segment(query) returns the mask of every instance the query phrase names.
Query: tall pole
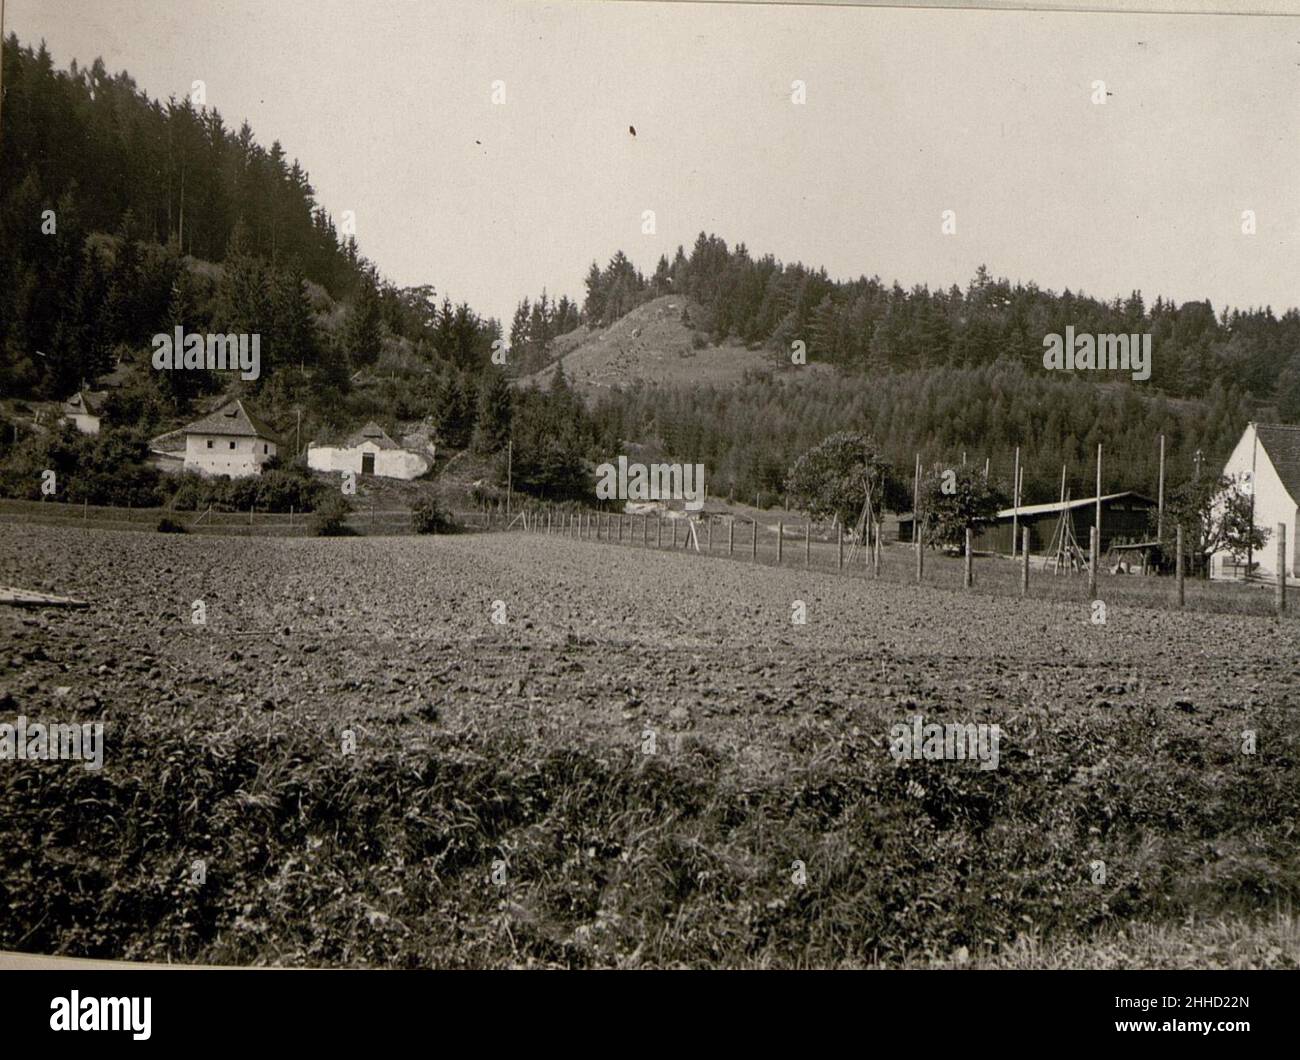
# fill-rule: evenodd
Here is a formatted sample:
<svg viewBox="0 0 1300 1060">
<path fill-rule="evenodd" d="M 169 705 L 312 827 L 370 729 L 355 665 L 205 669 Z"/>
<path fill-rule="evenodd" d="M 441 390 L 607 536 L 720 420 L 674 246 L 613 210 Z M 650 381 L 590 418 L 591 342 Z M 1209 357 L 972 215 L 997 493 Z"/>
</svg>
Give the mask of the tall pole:
<svg viewBox="0 0 1300 1060">
<path fill-rule="evenodd" d="M 1022 566 L 1021 577 L 1021 595 L 1025 597 L 1028 593 L 1030 566 L 1030 530 L 1028 526 L 1022 529 L 1023 539 L 1021 553 Z"/>
<path fill-rule="evenodd" d="M 1185 604 L 1184 563 L 1183 547 L 1184 547 L 1183 527 L 1181 522 L 1176 525 L 1176 568 L 1177 602 L 1179 608 L 1183 608 Z"/>
<path fill-rule="evenodd" d="M 920 458 L 918 452 L 915 457 L 914 483 L 913 506 L 913 531 L 914 541 L 919 542 L 919 508 Z"/>
<path fill-rule="evenodd" d="M 507 518 L 510 514 L 512 498 L 512 448 L 513 444 L 512 439 L 508 442 L 508 483 L 507 506 Z"/>
<path fill-rule="evenodd" d="M 1157 539 L 1163 540 L 1164 491 L 1165 479 L 1165 437 L 1162 433 L 1160 438 L 1159 472 L 1158 487 Z"/>
<path fill-rule="evenodd" d="M 1253 567 L 1253 532 L 1255 524 L 1256 470 L 1257 461 L 1258 439 L 1256 428 L 1252 424 L 1251 428 L 1253 435 L 1250 503 L 1250 532 L 1247 536 L 1247 578 L 1249 578 Z M 1199 480 L 1199 462 L 1200 452 L 1198 449 L 1198 476 Z"/>
<path fill-rule="evenodd" d="M 1102 514 L 1101 493 L 1102 488 L 1101 483 L 1102 447 L 1099 442 L 1097 450 L 1096 485 L 1095 522 L 1098 538 L 1098 548 L 1100 548 L 1101 518 Z"/>
<path fill-rule="evenodd" d="M 1098 528 L 1094 526 L 1090 535 L 1089 590 L 1090 599 L 1096 599 L 1097 591 L 1099 556 L 1099 548 L 1100 534 Z"/>
<path fill-rule="evenodd" d="M 1012 545 L 1012 558 L 1014 559 L 1017 553 L 1018 531 L 1018 509 L 1020 505 L 1019 485 L 1020 479 L 1020 449 L 1018 445 L 1015 450 L 1015 456 L 1013 478 L 1013 522 Z"/>
<path fill-rule="evenodd" d="M 1276 525 L 1277 568 L 1276 609 L 1279 614 L 1285 613 L 1287 606 L 1286 596 L 1287 584 L 1286 539 L 1287 525 L 1283 522 Z"/>
</svg>

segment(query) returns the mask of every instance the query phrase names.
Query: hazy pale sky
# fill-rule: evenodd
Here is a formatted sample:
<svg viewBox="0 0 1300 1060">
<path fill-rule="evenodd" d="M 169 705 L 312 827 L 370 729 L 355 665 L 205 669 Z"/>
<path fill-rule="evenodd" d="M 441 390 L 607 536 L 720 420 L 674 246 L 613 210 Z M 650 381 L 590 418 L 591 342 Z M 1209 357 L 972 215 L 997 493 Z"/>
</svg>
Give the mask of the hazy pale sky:
<svg viewBox="0 0 1300 1060">
<path fill-rule="evenodd" d="M 658 3 L 389 0 L 8 0 L 7 25 L 26 44 L 45 38 L 58 66 L 101 58 L 112 72 L 125 68 L 152 98 L 187 94 L 197 78 L 230 128 L 247 118 L 264 147 L 278 139 L 309 173 L 320 203 L 336 218 L 353 209 L 361 251 L 398 284 L 427 283 L 508 323 L 517 299 L 543 289 L 581 298 L 586 267 L 622 248 L 644 270 L 704 229 L 759 252 L 826 268 L 834 277 L 964 286 L 982 261 L 996 275 L 1108 297 L 1130 292 L 1280 310 L 1300 303 L 1300 19 Z M 1243 210 L 1256 211 L 1257 235 L 1242 235 Z M 944 210 L 956 211 L 956 235 L 940 233 Z M 1112 93 L 1103 106 L 1091 102 L 1097 79 Z M 806 83 L 806 104 L 790 101 L 794 80 Z M 645 210 L 655 211 L 656 234 L 642 234 Z M 494 81 L 505 82 L 505 103 L 491 101 Z"/>
</svg>

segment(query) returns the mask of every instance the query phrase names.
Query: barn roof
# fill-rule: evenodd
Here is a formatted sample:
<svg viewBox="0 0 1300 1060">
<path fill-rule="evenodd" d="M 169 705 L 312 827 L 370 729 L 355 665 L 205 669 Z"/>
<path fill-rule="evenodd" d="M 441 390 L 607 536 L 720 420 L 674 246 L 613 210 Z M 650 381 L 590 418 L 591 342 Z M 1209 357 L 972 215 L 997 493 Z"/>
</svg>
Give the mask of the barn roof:
<svg viewBox="0 0 1300 1060">
<path fill-rule="evenodd" d="M 212 434 L 245 437 L 256 437 L 277 442 L 277 437 L 271 428 L 246 408 L 242 400 L 236 399 L 221 406 L 207 415 L 183 427 L 182 431 L 186 434 Z"/>
<path fill-rule="evenodd" d="M 1300 426 L 1272 424 L 1255 424 L 1256 436 L 1270 459 L 1289 494 L 1296 502 L 1300 504 Z"/>
<path fill-rule="evenodd" d="M 1067 510 L 1073 510 L 1095 506 L 1098 498 L 1094 496 L 1059 502 L 1031 505 L 1023 505 L 1018 508 L 1007 508 L 996 513 L 999 519 L 1009 519 L 1014 516 L 1032 516 L 1057 513 Z M 1153 499 L 1131 490 L 1100 496 L 1101 503 L 1105 505 L 1121 499 L 1134 499 L 1149 504 L 1156 504 Z"/>
<path fill-rule="evenodd" d="M 382 428 L 373 421 L 369 421 L 362 429 L 351 436 L 344 443 L 345 448 L 353 448 L 368 442 L 372 443 L 384 450 L 394 450 L 400 448 Z"/>
</svg>

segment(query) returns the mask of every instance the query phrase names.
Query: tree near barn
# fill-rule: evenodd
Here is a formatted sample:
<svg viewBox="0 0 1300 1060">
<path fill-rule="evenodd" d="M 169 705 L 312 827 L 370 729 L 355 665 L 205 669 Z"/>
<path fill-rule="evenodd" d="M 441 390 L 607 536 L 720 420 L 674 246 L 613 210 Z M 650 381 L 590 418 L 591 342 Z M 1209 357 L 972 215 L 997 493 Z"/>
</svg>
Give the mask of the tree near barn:
<svg viewBox="0 0 1300 1060">
<path fill-rule="evenodd" d="M 1227 552 L 1239 563 L 1245 562 L 1249 555 L 1258 553 L 1266 544 L 1269 533 L 1268 529 L 1254 525 L 1253 501 L 1243 484 L 1228 476 L 1220 475 L 1193 478 L 1176 487 L 1167 495 L 1162 547 L 1170 555 L 1176 551 L 1176 527 L 1182 524 L 1184 535 L 1184 553 L 1190 557 L 1193 571 L 1208 574 L 1210 556 L 1216 552 Z M 1157 523 L 1154 510 L 1149 515 L 1153 529 Z"/>
<path fill-rule="evenodd" d="M 436 424 L 437 437 L 442 444 L 452 448 L 463 449 L 469 444 L 474 423 L 474 399 L 467 389 L 459 371 L 451 367 L 442 378 L 436 389 L 432 411 L 432 417 Z"/>
<path fill-rule="evenodd" d="M 971 466 L 949 467 L 935 465 L 922 475 L 917 506 L 918 516 L 924 529 L 925 540 L 936 547 L 956 547 L 964 545 L 966 529 L 974 530 L 993 519 L 998 511 L 1010 504 L 1008 491 L 998 480 L 984 477 L 983 471 Z"/>
<path fill-rule="evenodd" d="M 354 365 L 373 365 L 378 359 L 381 351 L 383 334 L 381 309 L 375 279 L 372 274 L 366 274 L 362 280 L 344 327 L 344 337 L 346 349 Z"/>
<path fill-rule="evenodd" d="M 510 389 L 504 373 L 490 365 L 483 373 L 478 393 L 477 421 L 473 433 L 472 448 L 483 456 L 503 450 L 511 436 L 512 416 L 512 406 Z"/>
<path fill-rule="evenodd" d="M 831 435 L 798 458 L 786 477 L 785 486 L 793 503 L 814 518 L 831 518 L 848 527 L 855 527 L 865 508 L 869 520 L 877 519 L 886 507 L 899 508 L 904 502 L 905 493 L 891 465 L 883 459 L 874 440 L 861 432 L 845 431 Z"/>
</svg>

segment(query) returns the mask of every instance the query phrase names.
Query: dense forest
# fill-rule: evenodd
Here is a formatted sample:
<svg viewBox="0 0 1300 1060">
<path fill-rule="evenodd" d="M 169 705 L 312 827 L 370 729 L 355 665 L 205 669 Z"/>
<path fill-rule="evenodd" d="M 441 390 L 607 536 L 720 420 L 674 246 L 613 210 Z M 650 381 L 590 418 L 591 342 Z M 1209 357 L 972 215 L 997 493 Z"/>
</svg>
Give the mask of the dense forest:
<svg viewBox="0 0 1300 1060">
<path fill-rule="evenodd" d="M 1158 473 L 1158 436 L 1165 434 L 1170 483 L 1192 476 L 1198 450 L 1207 467 L 1231 448 L 1248 416 L 1242 398 L 1215 384 L 1205 402 L 1150 398 L 1129 387 L 1103 386 L 1063 373 L 1033 372 L 1006 358 L 981 367 L 896 372 L 876 378 L 812 375 L 784 378 L 770 373 L 736 388 L 673 389 L 640 387 L 602 397 L 595 410 L 599 438 L 655 439 L 665 453 L 706 464 L 712 496 L 727 496 L 752 503 L 757 495 L 764 505 L 778 501 L 789 467 L 798 456 L 840 429 L 862 429 L 874 437 L 883 456 L 908 477 L 917 453 L 925 461 L 966 462 L 982 467 L 987 457 L 992 475 L 1011 481 L 1015 447 L 1020 445 L 1027 503 L 1057 500 L 1063 467 L 1073 497 L 1093 494 L 1096 446 L 1103 445 L 1103 489 L 1155 492 Z"/>
<path fill-rule="evenodd" d="M 276 143 L 264 149 L 245 122 L 237 132 L 227 129 L 219 112 L 185 100 L 150 100 L 126 73 L 108 75 L 102 63 L 56 71 L 45 46 L 23 48 L 12 34 L 3 47 L 5 101 L 0 173 L 0 361 L 7 395 L 57 399 L 147 347 L 150 335 L 181 325 L 192 331 L 256 332 L 262 335 L 263 389 L 279 374 L 295 371 L 301 378 L 281 385 L 293 394 L 263 394 L 265 402 L 308 401 L 323 412 L 335 409 L 355 370 L 376 365 L 386 351 L 406 350 L 441 369 L 475 373 L 486 365 L 500 325 L 444 298 L 439 306 L 432 285 L 401 289 L 385 281 L 316 202 L 307 172 Z M 222 381 L 163 372 L 160 397 L 179 412 L 196 392 L 220 388 Z M 344 320 L 331 320 L 336 302 L 348 303 Z"/>
</svg>

